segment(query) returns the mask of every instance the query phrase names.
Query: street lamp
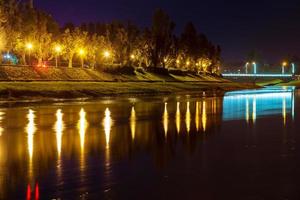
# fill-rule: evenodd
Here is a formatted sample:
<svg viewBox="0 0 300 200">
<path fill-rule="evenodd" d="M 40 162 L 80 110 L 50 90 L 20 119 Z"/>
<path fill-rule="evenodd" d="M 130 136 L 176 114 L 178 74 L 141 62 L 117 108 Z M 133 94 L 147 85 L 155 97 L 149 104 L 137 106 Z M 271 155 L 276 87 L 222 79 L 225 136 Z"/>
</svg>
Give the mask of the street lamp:
<svg viewBox="0 0 300 200">
<path fill-rule="evenodd" d="M 245 71 L 247 75 L 248 73 L 248 69 L 249 63 L 248 61 L 245 65 Z"/>
<path fill-rule="evenodd" d="M 111 55 L 109 51 L 104 51 L 103 55 L 105 58 L 109 58 Z"/>
<path fill-rule="evenodd" d="M 295 64 L 294 63 L 290 64 L 292 65 L 292 74 L 295 74 Z"/>
<path fill-rule="evenodd" d="M 285 72 L 285 67 L 287 66 L 287 62 L 283 62 L 282 65 L 282 74 L 286 73 Z"/>
<path fill-rule="evenodd" d="M 85 50 L 83 49 L 79 49 L 78 53 L 79 53 L 81 60 L 81 68 L 85 67 L 84 66 L 84 60 Z"/>
<path fill-rule="evenodd" d="M 31 52 L 33 48 L 33 44 L 29 42 L 29 43 L 26 44 L 26 48 L 28 51 L 28 56 L 29 58 L 28 57 L 29 61 L 29 65 L 31 62 Z"/>
<path fill-rule="evenodd" d="M 257 72 L 257 66 L 256 62 L 251 63 L 253 64 L 254 68 L 254 74 L 258 73 Z"/>
<path fill-rule="evenodd" d="M 57 68 L 58 66 L 58 55 L 61 53 L 62 49 L 60 45 L 56 45 L 54 49 L 56 53 L 55 56 L 55 64 Z"/>
</svg>

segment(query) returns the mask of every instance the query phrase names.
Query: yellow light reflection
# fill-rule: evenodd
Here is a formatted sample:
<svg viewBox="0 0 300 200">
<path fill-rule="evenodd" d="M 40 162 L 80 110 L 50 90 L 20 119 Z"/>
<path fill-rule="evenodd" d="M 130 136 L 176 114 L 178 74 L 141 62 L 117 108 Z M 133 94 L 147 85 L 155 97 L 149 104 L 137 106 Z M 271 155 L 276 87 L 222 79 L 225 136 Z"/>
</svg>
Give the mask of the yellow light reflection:
<svg viewBox="0 0 300 200">
<path fill-rule="evenodd" d="M 205 132 L 206 131 L 207 119 L 207 115 L 206 108 L 207 110 L 206 106 L 206 102 L 204 99 L 202 109 L 202 119 L 203 131 Z"/>
<path fill-rule="evenodd" d="M 180 131 L 181 118 L 180 107 L 180 102 L 177 102 L 176 117 L 176 126 L 177 132 L 179 135 Z"/>
<path fill-rule="evenodd" d="M 164 111 L 163 116 L 163 124 L 164 128 L 165 136 L 167 136 L 168 129 L 168 125 L 169 119 L 167 108 L 167 103 L 165 103 Z"/>
<path fill-rule="evenodd" d="M 29 158 L 29 177 L 31 180 L 32 176 L 32 167 L 33 161 L 32 163 L 33 156 L 34 144 L 33 139 L 34 141 L 34 135 L 36 131 L 36 126 L 34 121 L 35 117 L 34 111 L 30 109 L 28 112 L 27 116 L 28 122 L 27 127 L 26 125 L 27 139 L 28 150 Z"/>
<path fill-rule="evenodd" d="M 0 123 L 2 123 L 4 112 L 0 112 Z M 1 137 L 3 133 L 3 129 L 1 126 L 0 128 L 0 137 Z"/>
<path fill-rule="evenodd" d="M 82 108 L 79 113 L 79 120 L 77 125 L 78 133 L 79 131 L 80 141 L 80 162 L 81 182 L 83 179 L 81 178 L 83 178 L 85 170 L 85 155 L 84 151 L 85 141 L 85 136 L 88 125 L 88 123 L 86 119 L 86 113 L 84 109 Z"/>
<path fill-rule="evenodd" d="M 130 120 L 130 125 L 132 140 L 136 139 L 135 138 L 136 126 L 136 114 L 134 106 L 132 106 Z"/>
<path fill-rule="evenodd" d="M 214 110 L 213 108 L 213 113 L 216 114 L 217 112 L 217 99 L 214 98 L 213 100 Z"/>
<path fill-rule="evenodd" d="M 34 146 L 33 141 L 34 134 L 36 131 L 36 126 L 34 121 L 35 117 L 34 111 L 30 109 L 27 115 L 28 123 L 26 128 L 27 136 L 28 151 L 30 159 L 32 159 L 33 155 L 33 150 Z"/>
<path fill-rule="evenodd" d="M 282 113 L 284 126 L 286 126 L 286 99 L 284 96 L 282 103 Z"/>
<path fill-rule="evenodd" d="M 195 121 L 197 133 L 199 130 L 199 102 L 196 102 L 196 106 Z"/>
<path fill-rule="evenodd" d="M 88 126 L 88 123 L 86 119 L 86 113 L 84 109 L 82 108 L 79 113 L 80 118 L 78 123 L 78 127 L 77 125 L 79 131 L 80 139 L 80 144 L 81 152 L 84 152 L 84 148 L 85 138 L 86 130 Z"/>
<path fill-rule="evenodd" d="M 186 115 L 186 125 L 187 133 L 191 132 L 190 131 L 191 119 L 190 106 L 190 102 L 187 102 Z"/>
<path fill-rule="evenodd" d="M 253 122 L 255 125 L 256 121 L 256 97 L 254 97 L 253 100 L 253 109 L 252 116 Z"/>
<path fill-rule="evenodd" d="M 56 112 L 56 122 L 54 127 L 56 134 L 57 150 L 57 151 L 59 158 L 61 154 L 62 138 L 64 127 L 63 118 L 63 114 L 61 110 L 62 109 L 58 109 Z"/>
<path fill-rule="evenodd" d="M 245 110 L 246 114 L 245 115 L 247 123 L 249 123 L 249 117 L 250 119 L 249 114 L 249 100 L 247 97 L 246 102 L 246 112 Z"/>
<path fill-rule="evenodd" d="M 105 113 L 105 117 L 103 121 L 104 130 L 105 132 L 106 146 L 107 150 L 109 148 L 110 140 L 110 136 L 112 124 L 111 112 L 110 111 L 108 108 L 106 108 Z"/>
</svg>

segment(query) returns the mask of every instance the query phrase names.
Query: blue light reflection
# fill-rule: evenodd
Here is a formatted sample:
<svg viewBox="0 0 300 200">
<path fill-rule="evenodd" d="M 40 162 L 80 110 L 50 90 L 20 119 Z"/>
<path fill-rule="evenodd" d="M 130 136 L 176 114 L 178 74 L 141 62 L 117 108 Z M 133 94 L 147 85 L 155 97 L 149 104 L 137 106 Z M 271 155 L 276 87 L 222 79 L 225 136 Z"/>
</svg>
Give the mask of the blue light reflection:
<svg viewBox="0 0 300 200">
<path fill-rule="evenodd" d="M 229 92 L 225 94 L 223 105 L 223 120 L 238 120 L 245 119 L 247 122 L 252 121 L 255 123 L 257 118 L 264 116 L 275 115 L 282 115 L 285 121 L 287 115 L 294 115 L 294 87 L 271 87 L 258 90 L 250 90 Z"/>
</svg>

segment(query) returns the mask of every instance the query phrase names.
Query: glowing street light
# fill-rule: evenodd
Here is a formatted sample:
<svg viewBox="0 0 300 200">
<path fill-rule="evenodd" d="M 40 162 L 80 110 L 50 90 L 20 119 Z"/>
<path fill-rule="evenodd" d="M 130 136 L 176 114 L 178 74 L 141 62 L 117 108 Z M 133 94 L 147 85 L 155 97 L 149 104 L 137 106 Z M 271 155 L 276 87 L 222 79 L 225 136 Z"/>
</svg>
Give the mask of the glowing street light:
<svg viewBox="0 0 300 200">
<path fill-rule="evenodd" d="M 85 67 L 84 66 L 84 57 L 85 53 L 86 53 L 84 49 L 79 49 L 78 54 L 80 55 L 81 61 L 81 68 Z"/>
<path fill-rule="evenodd" d="M 27 43 L 26 46 L 27 50 L 32 50 L 33 48 L 33 44 L 31 43 Z"/>
<path fill-rule="evenodd" d="M 133 60 L 137 57 L 133 54 L 131 54 L 130 58 Z"/>
<path fill-rule="evenodd" d="M 58 66 L 58 56 L 61 52 L 62 51 L 62 47 L 60 45 L 56 45 L 54 49 L 56 53 L 55 56 L 55 62 L 57 68 Z"/>
<path fill-rule="evenodd" d="M 292 65 L 292 74 L 296 74 L 295 73 L 296 68 L 295 70 L 295 64 L 294 63 L 290 64 Z"/>
<path fill-rule="evenodd" d="M 61 53 L 62 49 L 61 46 L 57 45 L 56 47 L 55 45 L 55 52 L 57 53 Z"/>
<path fill-rule="evenodd" d="M 247 75 L 248 73 L 248 69 L 249 63 L 248 61 L 245 65 L 245 71 Z"/>
<path fill-rule="evenodd" d="M 257 72 L 257 66 L 256 62 L 251 63 L 253 64 L 254 68 L 254 74 L 258 73 Z"/>
<path fill-rule="evenodd" d="M 111 55 L 109 51 L 104 51 L 103 55 L 105 58 L 109 58 Z"/>
<path fill-rule="evenodd" d="M 286 73 L 285 72 L 285 67 L 287 66 L 287 62 L 283 62 L 282 65 L 282 74 Z"/>
<path fill-rule="evenodd" d="M 30 65 L 31 61 L 31 52 L 33 48 L 33 44 L 29 42 L 29 43 L 26 44 L 26 48 L 28 51 L 28 56 L 29 58 L 28 57 L 29 63 Z"/>
</svg>

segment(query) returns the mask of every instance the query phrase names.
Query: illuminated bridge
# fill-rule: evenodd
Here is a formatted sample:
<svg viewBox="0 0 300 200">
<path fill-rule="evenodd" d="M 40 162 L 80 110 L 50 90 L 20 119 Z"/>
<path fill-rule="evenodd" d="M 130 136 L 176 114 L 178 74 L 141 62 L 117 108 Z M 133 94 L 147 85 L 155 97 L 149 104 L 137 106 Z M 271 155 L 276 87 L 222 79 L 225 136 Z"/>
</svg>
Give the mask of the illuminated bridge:
<svg viewBox="0 0 300 200">
<path fill-rule="evenodd" d="M 295 75 L 293 74 L 249 74 L 233 73 L 223 73 L 222 75 L 223 77 L 236 78 L 241 77 L 258 78 L 291 78 Z"/>
</svg>

